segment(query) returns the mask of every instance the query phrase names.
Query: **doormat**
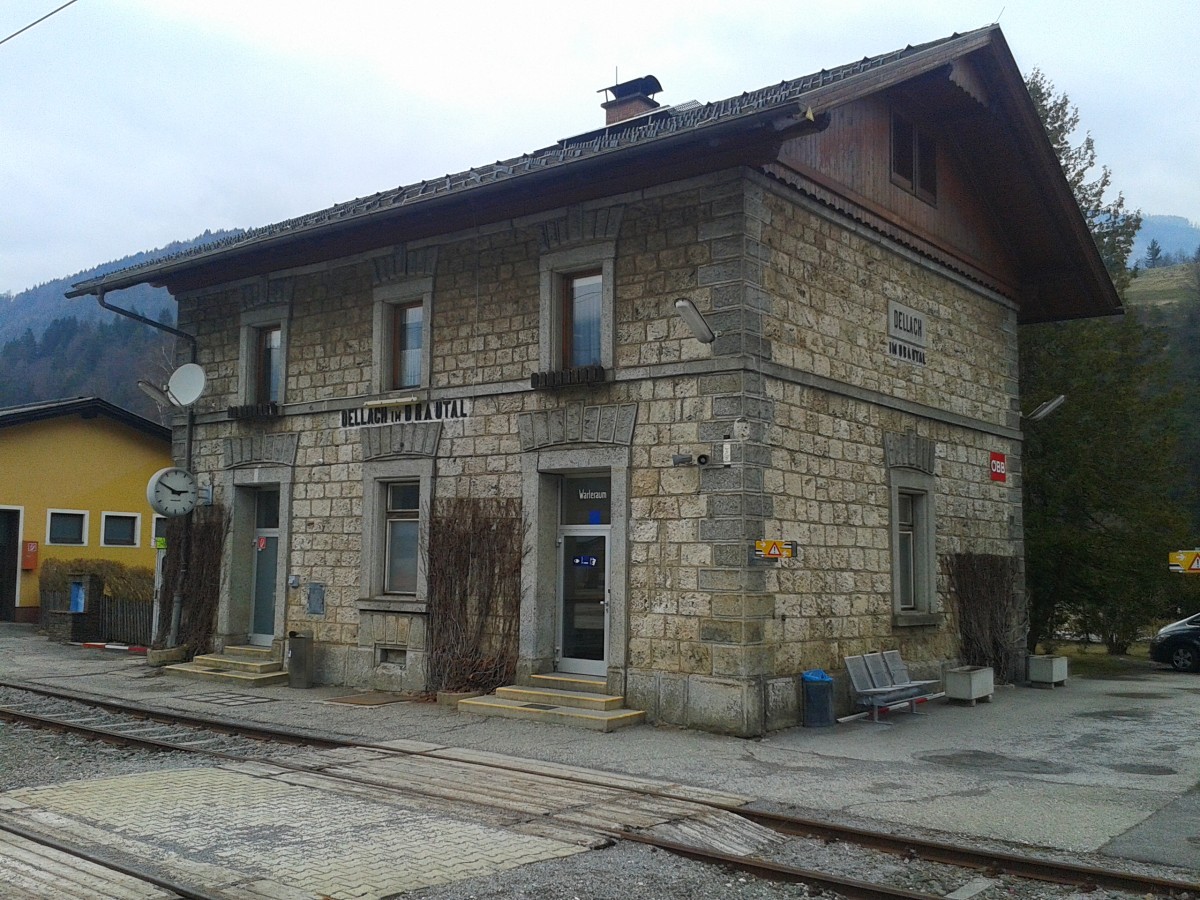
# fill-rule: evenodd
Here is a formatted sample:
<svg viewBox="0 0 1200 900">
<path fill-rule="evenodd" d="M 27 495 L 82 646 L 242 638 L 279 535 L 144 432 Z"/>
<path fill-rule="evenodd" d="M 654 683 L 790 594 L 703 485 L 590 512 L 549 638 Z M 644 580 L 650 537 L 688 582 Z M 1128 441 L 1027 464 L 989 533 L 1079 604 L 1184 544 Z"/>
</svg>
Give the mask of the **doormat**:
<svg viewBox="0 0 1200 900">
<path fill-rule="evenodd" d="M 379 706 L 408 700 L 409 698 L 401 694 L 389 692 L 367 692 L 336 698 L 331 698 L 326 702 L 362 706 Z"/>
<path fill-rule="evenodd" d="M 238 706 L 270 702 L 274 702 L 274 698 L 241 694 L 233 692 L 223 691 L 191 695 L 187 698 L 223 706 Z"/>
</svg>

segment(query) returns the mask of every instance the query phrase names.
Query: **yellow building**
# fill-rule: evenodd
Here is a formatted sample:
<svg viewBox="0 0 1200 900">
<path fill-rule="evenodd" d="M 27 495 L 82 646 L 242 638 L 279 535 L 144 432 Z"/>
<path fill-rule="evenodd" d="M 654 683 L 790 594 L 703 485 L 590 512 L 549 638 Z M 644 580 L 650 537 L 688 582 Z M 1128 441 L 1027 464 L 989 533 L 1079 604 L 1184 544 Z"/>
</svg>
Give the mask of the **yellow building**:
<svg viewBox="0 0 1200 900">
<path fill-rule="evenodd" d="M 146 485 L 153 472 L 172 464 L 170 429 L 97 398 L 74 398 L 0 409 L 0 621 L 37 622 L 39 617 L 39 571 L 47 559 L 102 559 L 151 568 L 155 565 L 154 537 L 158 518 L 147 505 Z"/>
</svg>

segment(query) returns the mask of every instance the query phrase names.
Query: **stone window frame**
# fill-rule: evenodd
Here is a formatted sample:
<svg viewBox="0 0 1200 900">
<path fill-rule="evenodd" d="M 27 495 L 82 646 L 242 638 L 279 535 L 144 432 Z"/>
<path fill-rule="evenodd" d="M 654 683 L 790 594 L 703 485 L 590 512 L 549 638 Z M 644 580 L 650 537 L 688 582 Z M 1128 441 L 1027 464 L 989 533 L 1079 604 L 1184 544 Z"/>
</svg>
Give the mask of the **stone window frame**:
<svg viewBox="0 0 1200 900">
<path fill-rule="evenodd" d="M 362 547 L 360 577 L 361 596 L 369 602 L 369 609 L 414 612 L 426 612 L 428 594 L 426 568 L 429 514 L 433 497 L 434 477 L 434 460 L 429 458 L 398 458 L 363 462 Z M 415 481 L 419 484 L 420 498 L 416 589 L 415 594 L 389 594 L 384 591 L 387 550 L 387 485 L 399 481 Z"/>
<path fill-rule="evenodd" d="M 270 397 L 259 397 L 259 379 L 260 365 L 259 336 L 267 328 L 278 326 L 280 330 L 280 349 L 279 398 L 276 402 L 283 405 L 287 398 L 289 332 L 288 309 L 286 305 L 278 304 L 242 312 L 240 319 L 239 356 L 237 402 L 239 406 L 260 404 L 270 402 Z"/>
<path fill-rule="evenodd" d="M 425 276 L 404 279 L 375 287 L 373 291 L 372 390 L 377 394 L 402 393 L 427 388 L 431 381 L 431 333 L 433 276 Z M 418 305 L 422 306 L 422 340 L 419 385 L 404 387 L 392 387 L 390 375 L 392 367 L 394 314 L 397 308 Z"/>
<path fill-rule="evenodd" d="M 86 510 L 57 508 L 51 508 L 46 510 L 46 544 L 50 546 L 60 546 L 83 547 L 89 546 L 90 512 Z M 66 515 L 79 517 L 81 521 L 81 542 L 59 542 L 51 539 L 53 518 L 56 515 Z"/>
<path fill-rule="evenodd" d="M 889 470 L 890 490 L 889 506 L 890 514 L 889 535 L 892 562 L 893 624 L 897 626 L 912 626 L 936 624 L 941 620 L 938 612 L 937 595 L 936 518 L 934 510 L 935 490 L 935 478 L 932 474 L 914 469 L 897 467 Z M 912 551 L 913 609 L 902 609 L 903 594 L 900 573 L 900 496 L 910 496 L 913 501 L 913 546 Z"/>
<path fill-rule="evenodd" d="M 100 547 L 137 548 L 141 546 L 141 526 L 142 518 L 139 513 L 114 511 L 101 511 Z M 133 538 L 132 543 L 114 542 L 109 542 L 107 527 L 110 519 L 133 519 Z"/>
<path fill-rule="evenodd" d="M 558 371 L 569 367 L 564 360 L 563 313 L 567 285 L 571 276 L 599 273 L 601 277 L 601 308 L 600 363 L 606 372 L 612 370 L 615 354 L 615 274 L 616 240 L 606 240 L 582 244 L 559 250 L 543 252 L 539 258 L 540 274 L 539 309 L 539 370 L 544 371 Z"/>
</svg>

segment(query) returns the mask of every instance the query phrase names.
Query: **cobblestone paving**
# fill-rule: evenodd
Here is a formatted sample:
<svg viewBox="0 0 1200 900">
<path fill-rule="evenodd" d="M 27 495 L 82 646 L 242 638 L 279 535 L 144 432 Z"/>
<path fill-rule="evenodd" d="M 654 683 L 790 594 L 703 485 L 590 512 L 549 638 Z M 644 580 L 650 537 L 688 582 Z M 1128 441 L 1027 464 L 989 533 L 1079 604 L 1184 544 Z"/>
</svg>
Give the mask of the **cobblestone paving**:
<svg viewBox="0 0 1200 900">
<path fill-rule="evenodd" d="M 12 791 L 5 796 L 10 814 L 70 831 L 72 838 L 105 843 L 110 849 L 144 858 L 178 876 L 181 872 L 215 887 L 256 879 L 340 900 L 371 898 L 503 871 L 528 863 L 568 856 L 586 849 L 578 845 L 431 814 L 390 797 L 386 802 L 293 784 L 223 769 L 193 769 L 152 773 Z"/>
</svg>

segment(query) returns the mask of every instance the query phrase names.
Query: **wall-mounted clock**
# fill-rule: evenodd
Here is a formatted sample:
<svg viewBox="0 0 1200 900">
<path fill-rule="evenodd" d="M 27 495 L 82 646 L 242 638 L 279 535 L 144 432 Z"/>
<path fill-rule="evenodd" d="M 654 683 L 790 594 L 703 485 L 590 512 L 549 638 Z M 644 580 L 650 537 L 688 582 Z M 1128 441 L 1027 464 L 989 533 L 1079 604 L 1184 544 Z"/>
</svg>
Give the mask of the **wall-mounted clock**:
<svg viewBox="0 0 1200 900">
<path fill-rule="evenodd" d="M 197 486 L 194 476 L 184 468 L 168 467 L 160 470 L 150 477 L 147 487 L 147 501 L 154 511 L 166 517 L 176 517 L 188 514 L 196 505 L 198 494 Z"/>
</svg>

